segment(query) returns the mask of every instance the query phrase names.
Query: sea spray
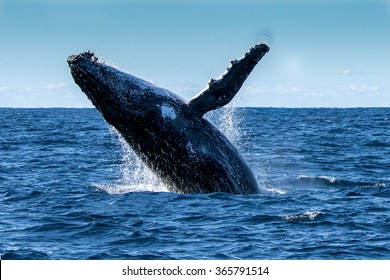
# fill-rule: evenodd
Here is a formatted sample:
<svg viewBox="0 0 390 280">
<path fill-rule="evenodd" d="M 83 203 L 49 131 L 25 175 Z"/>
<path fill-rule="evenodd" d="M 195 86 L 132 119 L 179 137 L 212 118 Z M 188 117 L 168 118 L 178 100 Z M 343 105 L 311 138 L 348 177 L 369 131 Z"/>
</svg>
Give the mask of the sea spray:
<svg viewBox="0 0 390 280">
<path fill-rule="evenodd" d="M 206 115 L 207 119 L 215 125 L 229 140 L 239 151 L 242 144 L 241 140 L 242 140 L 240 127 L 242 120 L 237 112 L 239 108 L 233 107 L 223 107 L 219 109 L 211 112 Z"/>
<path fill-rule="evenodd" d="M 137 191 L 166 191 L 166 189 L 163 185 L 155 176 L 136 155 L 127 143 L 114 127 L 110 127 L 110 134 L 117 139 L 119 144 L 120 144 L 122 156 L 121 163 L 119 167 L 119 171 L 121 175 L 118 183 L 115 188 L 123 190 L 126 192 Z"/>
<path fill-rule="evenodd" d="M 241 120 L 238 114 L 237 113 L 237 108 L 235 107 L 225 107 L 221 109 L 221 113 L 219 115 L 219 127 L 218 127 L 233 144 L 234 145 L 239 149 L 240 147 L 240 128 Z"/>
</svg>

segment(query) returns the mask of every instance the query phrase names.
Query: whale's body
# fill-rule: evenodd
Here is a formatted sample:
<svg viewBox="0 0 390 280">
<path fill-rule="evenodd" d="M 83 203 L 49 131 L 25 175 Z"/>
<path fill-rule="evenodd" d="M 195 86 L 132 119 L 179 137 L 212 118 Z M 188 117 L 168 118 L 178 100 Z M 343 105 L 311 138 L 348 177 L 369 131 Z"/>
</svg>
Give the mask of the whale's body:
<svg viewBox="0 0 390 280">
<path fill-rule="evenodd" d="M 93 54 L 89 52 L 69 57 L 68 61 L 73 78 L 103 116 L 106 121 L 117 129 L 138 156 L 160 179 L 169 190 L 183 193 L 206 192 L 227 192 L 239 194 L 259 193 L 256 180 L 252 172 L 239 153 L 226 137 L 207 120 L 203 116 L 206 112 L 221 107 L 226 104 L 232 99 L 256 64 L 269 49 L 266 45 L 260 44 L 253 47 L 241 60 L 233 61 L 231 66 L 220 79 L 210 81 L 208 87 L 188 102 L 171 92 L 151 84 L 143 80 L 99 62 Z"/>
</svg>

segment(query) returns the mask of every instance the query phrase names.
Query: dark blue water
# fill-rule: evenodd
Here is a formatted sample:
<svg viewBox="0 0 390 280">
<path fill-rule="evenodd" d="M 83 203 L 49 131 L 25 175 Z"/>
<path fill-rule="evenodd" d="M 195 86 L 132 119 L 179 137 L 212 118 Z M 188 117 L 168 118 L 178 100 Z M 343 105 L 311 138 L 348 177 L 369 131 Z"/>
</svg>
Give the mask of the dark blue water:
<svg viewBox="0 0 390 280">
<path fill-rule="evenodd" d="M 139 162 L 114 131 L 109 128 L 95 109 L 0 109 L 0 253 L 2 259 L 390 259 L 390 108 L 354 109 L 248 109 L 226 109 L 207 116 L 227 134 L 238 147 L 257 177 L 262 193 L 258 195 L 233 195 L 224 193 L 204 194 L 179 194 L 167 192 Z"/>
</svg>

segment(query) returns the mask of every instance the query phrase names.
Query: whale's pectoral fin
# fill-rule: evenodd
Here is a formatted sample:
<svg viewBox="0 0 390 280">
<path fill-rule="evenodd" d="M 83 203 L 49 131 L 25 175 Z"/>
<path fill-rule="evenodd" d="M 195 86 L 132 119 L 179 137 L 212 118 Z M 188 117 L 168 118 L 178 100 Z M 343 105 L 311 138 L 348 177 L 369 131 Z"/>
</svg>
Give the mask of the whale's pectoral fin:
<svg viewBox="0 0 390 280">
<path fill-rule="evenodd" d="M 215 80 L 214 79 L 210 80 L 208 85 L 204 90 L 194 97 L 188 102 L 189 107 L 201 118 L 206 112 L 217 109 L 227 104 L 232 100 L 239 90 L 244 82 L 256 65 L 269 50 L 267 45 L 260 43 L 251 48 L 241 59 L 232 61 L 231 65 L 223 75 L 219 79 Z"/>
</svg>

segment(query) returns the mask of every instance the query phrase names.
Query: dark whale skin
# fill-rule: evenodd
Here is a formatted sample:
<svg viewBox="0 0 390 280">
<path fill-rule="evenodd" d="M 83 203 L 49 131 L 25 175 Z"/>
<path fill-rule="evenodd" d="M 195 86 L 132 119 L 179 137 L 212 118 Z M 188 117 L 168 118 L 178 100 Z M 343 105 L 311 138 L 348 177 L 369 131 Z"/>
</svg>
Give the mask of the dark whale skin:
<svg viewBox="0 0 390 280">
<path fill-rule="evenodd" d="M 160 88 L 143 80 L 100 62 L 92 53 L 88 52 L 68 57 L 68 63 L 75 82 L 87 96 L 109 124 L 116 128 L 140 159 L 151 169 L 170 191 L 185 193 L 198 193 L 227 192 L 237 194 L 254 194 L 260 192 L 254 175 L 237 150 L 223 134 L 207 120 L 202 116 L 206 112 L 220 107 L 228 103 L 238 91 L 248 75 L 257 63 L 268 50 L 267 46 L 262 43 L 253 47 L 240 61 L 233 61 L 231 66 L 219 80 L 213 80 L 209 82 L 209 86 L 197 96 L 187 102 L 170 91 Z M 251 54 L 254 58 L 248 59 Z"/>
</svg>

